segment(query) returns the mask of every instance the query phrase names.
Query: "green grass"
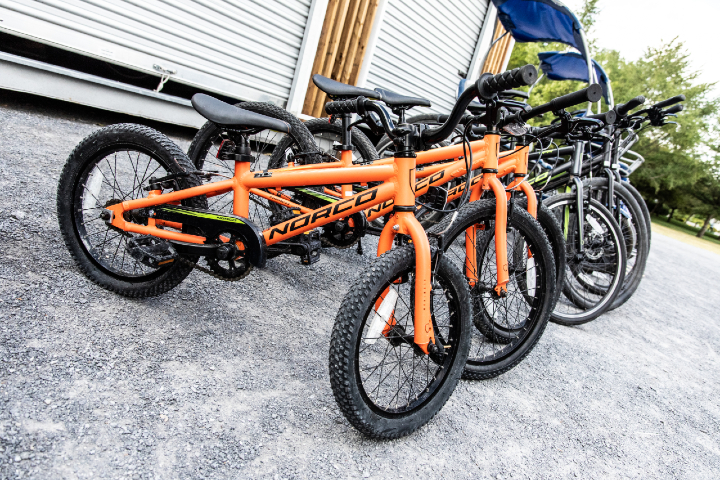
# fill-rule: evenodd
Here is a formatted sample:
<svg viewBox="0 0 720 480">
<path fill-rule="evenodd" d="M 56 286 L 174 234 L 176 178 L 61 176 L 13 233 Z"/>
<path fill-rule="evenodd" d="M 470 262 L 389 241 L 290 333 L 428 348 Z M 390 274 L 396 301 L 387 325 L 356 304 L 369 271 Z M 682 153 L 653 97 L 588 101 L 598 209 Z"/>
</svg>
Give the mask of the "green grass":
<svg viewBox="0 0 720 480">
<path fill-rule="evenodd" d="M 676 231 L 686 233 L 690 235 L 696 236 L 700 229 L 686 224 L 678 220 L 674 219 L 668 222 L 666 216 L 653 216 L 651 220 L 653 222 Z M 715 244 L 720 245 L 720 239 L 709 231 L 701 239 Z"/>
</svg>

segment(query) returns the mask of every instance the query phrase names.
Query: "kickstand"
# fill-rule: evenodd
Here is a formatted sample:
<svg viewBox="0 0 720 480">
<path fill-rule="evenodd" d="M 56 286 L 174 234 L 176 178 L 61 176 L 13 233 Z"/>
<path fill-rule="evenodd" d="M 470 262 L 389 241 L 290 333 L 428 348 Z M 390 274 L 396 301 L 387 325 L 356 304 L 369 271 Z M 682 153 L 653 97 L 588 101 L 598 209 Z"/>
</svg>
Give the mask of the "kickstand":
<svg viewBox="0 0 720 480">
<path fill-rule="evenodd" d="M 358 245 L 356 251 L 357 254 L 359 255 L 363 255 L 362 243 L 362 239 L 359 239 L 358 241 Z"/>
</svg>

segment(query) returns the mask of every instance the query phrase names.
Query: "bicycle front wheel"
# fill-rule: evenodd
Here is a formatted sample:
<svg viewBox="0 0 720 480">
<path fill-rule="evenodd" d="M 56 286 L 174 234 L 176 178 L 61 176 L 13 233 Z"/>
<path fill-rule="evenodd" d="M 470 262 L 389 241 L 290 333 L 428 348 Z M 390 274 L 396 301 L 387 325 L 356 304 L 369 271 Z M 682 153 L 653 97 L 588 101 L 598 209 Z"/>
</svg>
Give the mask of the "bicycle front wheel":
<svg viewBox="0 0 720 480">
<path fill-rule="evenodd" d="M 566 240 L 566 256 L 567 262 L 565 280 L 562 293 L 552 314 L 552 321 L 565 325 L 579 325 L 593 320 L 609 309 L 621 290 L 626 270 L 626 248 L 624 238 L 620 228 L 610 212 L 597 201 L 592 199 L 586 206 L 580 206 L 583 219 L 583 231 L 579 233 L 577 197 L 574 193 L 555 195 L 543 203 L 551 211 L 562 227 Z M 578 248 L 578 235 L 582 235 L 584 247 L 581 254 Z"/>
<path fill-rule="evenodd" d="M 379 257 L 351 288 L 342 303 L 332 333 L 330 348 L 329 371 L 334 396 L 341 410 L 350 423 L 361 432 L 373 438 L 392 439 L 409 434 L 431 420 L 443 406 L 457 385 L 468 355 L 471 311 L 468 288 L 460 272 L 443 257 L 437 265 L 431 298 L 431 312 L 436 344 L 442 348 L 443 354 L 426 354 L 413 343 L 414 323 L 415 254 L 412 247 L 404 247 L 389 252 Z"/>
<path fill-rule="evenodd" d="M 448 216 L 431 231 L 445 231 L 443 239 L 446 258 L 465 272 L 466 281 L 471 285 L 471 295 L 474 326 L 471 347 L 463 378 L 478 380 L 493 378 L 515 367 L 530 353 L 545 330 L 553 305 L 555 285 L 555 267 L 552 249 L 542 228 L 526 211 L 516 207 L 512 215 L 508 218 L 506 235 L 509 279 L 506 296 L 498 296 L 493 289 L 497 284 L 495 229 L 496 200 L 492 198 L 469 203 L 461 209 L 455 221 L 450 224 L 452 217 Z"/>
</svg>

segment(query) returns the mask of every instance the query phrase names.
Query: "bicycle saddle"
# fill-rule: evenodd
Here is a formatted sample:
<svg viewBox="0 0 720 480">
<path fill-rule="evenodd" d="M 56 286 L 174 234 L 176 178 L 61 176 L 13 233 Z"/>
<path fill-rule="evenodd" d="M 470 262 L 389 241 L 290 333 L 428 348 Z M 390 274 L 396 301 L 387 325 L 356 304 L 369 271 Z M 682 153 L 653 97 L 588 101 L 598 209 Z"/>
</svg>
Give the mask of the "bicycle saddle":
<svg viewBox="0 0 720 480">
<path fill-rule="evenodd" d="M 290 125 L 284 121 L 242 109 L 205 94 L 198 93 L 192 96 L 191 102 L 195 110 L 201 115 L 212 122 L 224 126 L 245 129 L 268 129 L 275 130 L 280 132 L 289 133 L 291 129 Z"/>
<path fill-rule="evenodd" d="M 409 108 L 417 106 L 431 107 L 431 102 L 425 98 L 405 96 L 382 88 L 375 88 L 375 93 L 376 91 L 382 101 L 392 108 Z"/>
<path fill-rule="evenodd" d="M 379 99 L 378 93 L 372 90 L 362 88 L 342 83 L 323 76 L 319 74 L 315 74 L 312 78 L 313 82 L 320 90 L 324 92 L 333 99 L 342 98 L 352 98 L 362 96 L 372 99 Z"/>
</svg>

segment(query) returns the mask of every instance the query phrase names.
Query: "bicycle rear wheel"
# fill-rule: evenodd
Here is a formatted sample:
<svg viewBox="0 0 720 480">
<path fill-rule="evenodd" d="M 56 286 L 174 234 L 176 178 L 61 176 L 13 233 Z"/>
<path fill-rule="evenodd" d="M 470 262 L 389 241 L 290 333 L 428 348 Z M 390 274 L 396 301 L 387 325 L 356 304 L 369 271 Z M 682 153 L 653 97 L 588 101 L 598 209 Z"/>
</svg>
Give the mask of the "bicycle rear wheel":
<svg viewBox="0 0 720 480">
<path fill-rule="evenodd" d="M 625 276 L 621 290 L 611 306 L 611 310 L 619 307 L 629 300 L 638 288 L 644 273 L 649 251 L 649 238 L 645 218 L 640 206 L 624 184 L 615 181 L 614 188 L 614 195 L 615 215 L 624 237 L 626 246 L 626 267 Z M 608 178 L 596 178 L 586 182 L 586 185 L 592 186 L 593 197 L 607 207 L 609 204 L 608 199 Z"/>
<path fill-rule="evenodd" d="M 236 105 L 243 109 L 283 120 L 291 125 L 291 132 L 287 134 L 270 130 L 265 130 L 250 137 L 250 144 L 254 160 L 251 166 L 253 170 L 275 169 L 286 166 L 291 155 L 296 155 L 301 153 L 316 152 L 317 148 L 310 133 L 301 121 L 288 112 L 277 106 L 260 102 L 245 102 Z M 222 139 L 223 128 L 211 122 L 207 122 L 196 134 L 188 150 L 188 156 L 197 170 L 213 171 L 219 175 L 212 177 L 211 182 L 221 181 L 234 176 L 235 162 L 218 159 L 217 155 Z M 270 216 L 286 208 L 264 198 L 251 194 L 250 198 L 249 219 L 264 231 L 271 226 Z M 228 192 L 223 194 L 214 196 L 208 198 L 209 209 L 222 213 L 233 213 L 233 192 Z M 309 161 L 314 161 L 315 156 L 311 155 Z"/>
<path fill-rule="evenodd" d="M 636 187 L 628 180 L 622 182 L 622 185 L 633 195 L 643 213 L 644 218 L 648 232 L 648 246 L 652 245 L 651 244 L 652 231 L 651 224 L 651 215 L 646 203 L 644 199 Z"/>
<path fill-rule="evenodd" d="M 361 432 L 373 438 L 388 439 L 397 438 L 411 433 L 431 420 L 443 406 L 457 385 L 468 354 L 471 311 L 467 286 L 460 272 L 443 257 L 437 265 L 431 298 L 431 312 L 436 342 L 444 354 L 424 354 L 413 342 L 414 324 L 415 253 L 413 247 L 402 247 L 381 255 L 354 284 L 344 299 L 334 325 L 330 345 L 329 370 L 332 389 L 340 409 L 351 424 Z"/>
<path fill-rule="evenodd" d="M 175 185 L 178 190 L 200 185 L 200 181 L 192 172 L 194 168 L 185 155 L 169 138 L 154 130 L 140 125 L 120 124 L 100 129 L 84 139 L 72 152 L 60 176 L 57 198 L 57 210 L 60 229 L 66 245 L 81 271 L 94 282 L 111 291 L 130 297 L 144 297 L 158 295 L 176 287 L 194 268 L 179 261 L 169 260 L 160 265 L 150 266 L 132 256 L 133 242 L 144 236 L 121 230 L 107 223 L 102 214 L 107 207 L 126 201 L 146 197 L 145 189 L 151 177 L 159 178 L 172 174 L 178 174 Z M 182 200 L 183 205 L 198 208 L 207 208 L 207 202 L 203 196 Z M 126 221 L 147 223 L 147 218 L 135 217 L 136 211 L 124 213 Z M 194 262 L 197 257 L 187 257 Z"/>
</svg>

